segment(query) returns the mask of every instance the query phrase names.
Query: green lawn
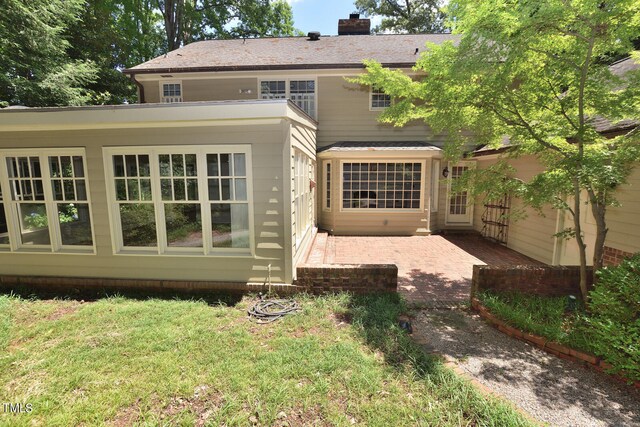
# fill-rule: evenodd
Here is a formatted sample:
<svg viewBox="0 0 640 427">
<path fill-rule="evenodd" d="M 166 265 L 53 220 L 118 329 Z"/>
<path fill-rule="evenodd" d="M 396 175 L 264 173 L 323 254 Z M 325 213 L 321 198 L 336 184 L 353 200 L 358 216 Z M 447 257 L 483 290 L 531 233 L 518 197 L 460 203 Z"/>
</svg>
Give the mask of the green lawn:
<svg viewBox="0 0 640 427">
<path fill-rule="evenodd" d="M 193 300 L 138 299 L 112 297 L 84 303 L 73 300 L 25 299 L 0 295 L 0 402 L 31 403 L 34 410 L 29 414 L 11 415 L 0 413 L 0 425 L 197 425 L 370 425 L 374 426 L 439 425 L 525 425 L 529 424 L 507 404 L 483 396 L 433 358 L 424 354 L 396 325 L 395 317 L 404 309 L 396 295 L 360 297 L 341 295 L 321 297 L 298 296 L 303 311 L 270 325 L 257 325 L 248 321 L 245 314 L 252 301 L 249 297 L 230 305 L 214 304 Z"/>
</svg>

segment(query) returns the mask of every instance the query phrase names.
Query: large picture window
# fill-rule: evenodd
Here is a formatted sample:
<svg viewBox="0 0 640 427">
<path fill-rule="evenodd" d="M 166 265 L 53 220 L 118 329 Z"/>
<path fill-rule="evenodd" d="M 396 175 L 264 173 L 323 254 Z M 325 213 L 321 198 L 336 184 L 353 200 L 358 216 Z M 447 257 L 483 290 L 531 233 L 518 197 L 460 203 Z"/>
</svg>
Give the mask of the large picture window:
<svg viewBox="0 0 640 427">
<path fill-rule="evenodd" d="M 84 149 L 57 149 L 55 150 L 12 150 L 1 154 L 2 158 L 0 172 L 2 176 L 3 190 L 9 189 L 2 194 L 0 220 L 0 245 L 10 245 L 13 250 L 25 249 L 53 251 L 93 252 L 93 237 L 88 185 L 86 173 Z"/>
<path fill-rule="evenodd" d="M 315 80 L 271 80 L 260 82 L 260 99 L 290 99 L 311 117 L 316 118 L 316 84 Z"/>
<path fill-rule="evenodd" d="M 111 174 L 113 197 L 119 206 L 111 211 L 117 252 L 150 252 L 164 254 L 194 254 L 251 253 L 252 243 L 250 207 L 251 184 L 249 175 L 250 167 L 250 152 L 247 146 L 229 146 L 207 147 L 188 146 L 182 147 L 118 148 L 105 149 L 107 174 Z"/>
<path fill-rule="evenodd" d="M 423 162 L 343 162 L 342 167 L 342 209 L 412 209 L 416 210 L 421 208 L 422 178 Z"/>
</svg>

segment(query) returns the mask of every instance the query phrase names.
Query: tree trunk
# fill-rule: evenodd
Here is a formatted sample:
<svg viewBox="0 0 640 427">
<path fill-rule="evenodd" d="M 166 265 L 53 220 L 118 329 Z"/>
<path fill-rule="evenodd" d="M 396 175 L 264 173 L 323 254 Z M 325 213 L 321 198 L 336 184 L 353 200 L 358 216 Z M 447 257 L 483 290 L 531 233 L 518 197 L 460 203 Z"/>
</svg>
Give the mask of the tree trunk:
<svg viewBox="0 0 640 427">
<path fill-rule="evenodd" d="M 588 191 L 591 202 L 592 212 L 596 225 L 596 238 L 594 247 L 593 264 L 594 277 L 593 278 L 594 284 L 597 280 L 596 272 L 603 267 L 604 248 L 608 231 L 606 224 L 606 204 L 603 197 L 599 197 L 596 193 L 589 189 Z"/>
<path fill-rule="evenodd" d="M 574 177 L 574 204 L 573 213 L 575 236 L 579 251 L 580 267 L 580 289 L 583 300 L 586 304 L 589 290 L 588 287 L 588 276 L 587 265 L 586 246 L 582 234 L 582 229 L 580 221 L 581 211 L 581 191 L 578 179 Z"/>
</svg>

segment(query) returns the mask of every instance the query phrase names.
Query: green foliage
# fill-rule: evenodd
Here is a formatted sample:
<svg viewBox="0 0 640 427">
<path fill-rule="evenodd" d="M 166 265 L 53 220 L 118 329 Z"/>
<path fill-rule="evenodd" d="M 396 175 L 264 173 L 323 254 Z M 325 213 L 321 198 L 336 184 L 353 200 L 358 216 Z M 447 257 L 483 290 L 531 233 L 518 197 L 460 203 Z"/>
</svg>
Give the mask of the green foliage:
<svg viewBox="0 0 640 427">
<path fill-rule="evenodd" d="M 386 32 L 399 33 L 435 33 L 442 32 L 444 28 L 445 14 L 443 10 L 444 1 L 439 0 L 356 0 L 355 5 L 358 11 L 368 16 L 381 16 L 382 20 L 379 26 L 373 28 L 373 33 L 382 33 Z"/>
<path fill-rule="evenodd" d="M 555 342 L 562 343 L 574 348 L 589 351 L 589 338 L 583 331 L 575 325 L 581 321 L 584 306 L 579 305 L 577 313 L 569 313 L 565 311 L 567 303 L 567 297 L 553 297 L 516 293 L 501 293 L 483 292 L 478 294 L 479 299 L 492 313 L 520 330 L 545 337 Z"/>
<path fill-rule="evenodd" d="M 92 61 L 72 59 L 68 54 L 69 43 L 64 34 L 65 30 L 76 23 L 83 4 L 82 0 L 35 0 L 27 2 L 19 0 L 4 0 L 2 4 L 3 16 L 3 23 L 0 27 L 0 106 L 19 104 L 29 106 L 79 105 L 87 103 L 92 98 L 92 93 L 86 89 L 86 85 L 97 77 L 97 69 Z"/>
<path fill-rule="evenodd" d="M 511 325 L 521 330 L 542 336 L 552 341 L 564 344 L 570 347 L 597 355 L 613 366 L 612 372 L 623 372 L 626 377 L 633 380 L 640 380 L 640 253 L 616 267 L 610 267 L 599 270 L 600 279 L 590 294 L 589 312 L 581 305 L 575 313 L 565 312 L 567 301 L 566 297 L 551 297 L 512 293 L 495 293 L 485 292 L 478 294 L 478 298 L 494 314 Z"/>
<path fill-rule="evenodd" d="M 283 0 L 272 1 L 268 0 L 254 1 L 256 0 L 154 0 L 154 5 L 162 14 L 166 39 L 166 46 L 169 51 L 174 50 L 183 45 L 196 41 L 214 38 L 228 38 L 295 35 L 291 6 Z"/>
<path fill-rule="evenodd" d="M 23 216 L 23 222 L 27 229 L 31 229 L 34 230 L 46 227 L 48 226 L 48 219 L 46 211 L 46 207 L 43 205 L 36 205 L 31 209 L 29 214 Z"/>
<path fill-rule="evenodd" d="M 508 426 L 531 425 L 512 406 L 481 393 L 442 364 L 439 359 L 425 354 L 397 325 L 395 317 L 401 307 L 396 295 L 353 297 L 344 293 L 320 297 L 295 296 L 303 310 L 267 326 L 256 325 L 245 318 L 252 298 L 228 298 L 235 306 L 182 299 L 100 298 L 95 301 L 24 299 L 0 296 L 0 395 L 12 398 L 28 397 L 35 410 L 30 414 L 15 415 L 0 412 L 0 424 L 19 425 L 36 424 L 68 426 L 113 424 L 120 425 L 282 425 L 281 411 L 292 425 L 314 424 L 344 426 L 352 424 L 378 426 L 431 425 L 435 426 L 490 425 Z"/>
<path fill-rule="evenodd" d="M 461 36 L 459 43 L 430 44 L 413 69 L 422 76 L 416 81 L 399 70 L 389 70 L 372 61 L 365 62 L 368 73 L 354 80 L 362 84 L 378 86 L 395 99 L 394 104 L 380 115 L 380 121 L 401 126 L 415 120 L 423 120 L 437 133 L 447 133 L 446 156 L 454 161 L 481 144 L 496 148 L 510 145 L 508 156 L 534 155 L 545 170 L 526 182 L 514 182 L 512 173 L 503 167 L 504 177 L 497 178 L 496 170 L 468 172 L 476 180 L 485 182 L 470 186 L 471 196 L 478 196 L 493 184 L 492 193 L 510 193 L 537 209 L 547 205 L 566 210 L 574 217 L 575 234 L 581 254 L 585 254 L 579 222 L 581 208 L 586 202 L 596 221 L 597 229 L 593 265 L 599 269 L 607 230 L 605 218 L 607 206 L 616 206 L 615 189 L 624 183 L 640 158 L 640 127 L 610 139 L 596 130 L 597 119 L 615 123 L 623 119 L 640 119 L 640 68 L 622 75 L 614 74 L 608 65 L 609 58 L 631 54 L 636 59 L 633 42 L 640 30 L 640 4 L 635 0 L 619 0 L 611 2 L 572 0 L 547 0 L 536 2 L 509 0 L 456 0 L 449 4 L 448 13 L 452 29 Z M 581 286 L 586 297 L 586 280 L 582 277 Z"/>
<path fill-rule="evenodd" d="M 155 220 L 155 213 L 153 205 L 148 203 L 142 203 L 138 204 L 122 204 L 120 208 L 120 213 L 124 242 L 125 246 L 154 246 L 157 240 Z"/>
<path fill-rule="evenodd" d="M 618 267 L 607 267 L 598 272 L 599 279 L 595 287 L 590 294 L 590 314 L 585 320 L 585 330 L 592 337 L 591 348 L 594 353 L 602 357 L 613 366 L 613 371 L 624 371 L 631 379 L 640 380 L 640 252 L 631 258 L 623 261 Z"/>
</svg>

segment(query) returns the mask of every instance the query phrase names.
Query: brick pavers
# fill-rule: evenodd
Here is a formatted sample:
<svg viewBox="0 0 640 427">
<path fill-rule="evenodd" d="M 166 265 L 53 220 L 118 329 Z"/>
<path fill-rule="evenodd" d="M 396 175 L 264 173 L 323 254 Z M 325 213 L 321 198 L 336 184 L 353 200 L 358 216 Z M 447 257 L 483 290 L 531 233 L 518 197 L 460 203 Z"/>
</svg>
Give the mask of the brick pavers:
<svg viewBox="0 0 640 427">
<path fill-rule="evenodd" d="M 381 236 L 328 236 L 325 245 L 325 263 L 362 264 L 377 264 L 392 263 L 398 265 L 398 292 L 406 298 L 409 303 L 427 307 L 433 305 L 435 301 L 451 303 L 468 302 L 472 275 L 472 266 L 476 264 L 505 265 L 528 264 L 541 264 L 501 245 L 493 243 L 474 235 L 465 235 L 445 236 L 433 235 L 431 236 L 391 237 Z"/>
</svg>

